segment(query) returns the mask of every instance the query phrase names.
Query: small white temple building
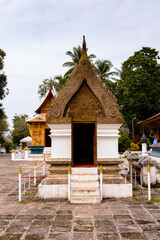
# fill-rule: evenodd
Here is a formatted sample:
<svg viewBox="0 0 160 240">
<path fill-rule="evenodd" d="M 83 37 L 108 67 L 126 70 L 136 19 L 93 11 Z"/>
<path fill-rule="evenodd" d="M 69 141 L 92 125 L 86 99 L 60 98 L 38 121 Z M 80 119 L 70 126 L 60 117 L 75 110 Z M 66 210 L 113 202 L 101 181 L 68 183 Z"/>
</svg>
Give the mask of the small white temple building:
<svg viewBox="0 0 160 240">
<path fill-rule="evenodd" d="M 104 85 L 102 81 L 98 78 L 94 67 L 89 60 L 86 51 L 85 37 L 83 43 L 82 55 L 80 60 L 67 83 L 52 103 L 46 115 L 46 122 L 50 129 L 51 145 L 51 159 L 47 162 L 51 165 L 49 168 L 50 174 L 39 186 L 39 197 L 44 198 L 68 198 L 68 189 L 70 189 L 70 203 L 87 202 L 101 202 L 100 196 L 99 171 L 101 164 L 103 171 L 103 198 L 110 197 L 124 197 L 132 196 L 132 185 L 124 183 L 124 179 L 119 173 L 119 165 L 123 161 L 119 159 L 118 148 L 118 130 L 124 121 L 115 97 Z M 71 179 L 70 188 L 68 188 L 68 167 L 71 166 Z"/>
</svg>

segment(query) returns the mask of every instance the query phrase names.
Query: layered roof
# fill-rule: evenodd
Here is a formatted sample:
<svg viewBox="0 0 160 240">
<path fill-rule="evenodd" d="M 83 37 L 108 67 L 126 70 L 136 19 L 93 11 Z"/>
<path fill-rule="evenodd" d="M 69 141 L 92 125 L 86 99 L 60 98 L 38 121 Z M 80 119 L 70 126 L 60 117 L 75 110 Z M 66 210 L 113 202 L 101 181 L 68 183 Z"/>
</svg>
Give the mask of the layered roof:
<svg viewBox="0 0 160 240">
<path fill-rule="evenodd" d="M 37 115 L 33 118 L 27 121 L 27 123 L 45 123 L 46 121 L 46 114 L 49 109 L 51 104 L 54 99 L 54 96 L 52 92 L 52 87 L 50 84 L 50 88 L 48 93 L 44 100 L 36 111 L 35 112 L 39 115 Z"/>
<path fill-rule="evenodd" d="M 105 87 L 103 83 L 98 77 L 94 67 L 89 60 L 87 55 L 85 38 L 83 38 L 83 42 L 82 53 L 80 60 L 78 64 L 75 68 L 70 78 L 65 86 L 54 100 L 51 105 L 49 111 L 47 112 L 46 119 L 47 124 L 65 123 L 69 123 L 72 121 L 96 121 L 97 123 L 101 123 L 122 124 L 124 120 L 122 115 L 119 111 L 119 107 L 115 97 L 110 90 Z"/>
<path fill-rule="evenodd" d="M 38 123 L 36 122 L 41 123 L 45 123 L 46 121 L 46 113 L 42 113 L 38 115 L 37 115 L 33 118 L 27 121 L 27 123 Z"/>
<path fill-rule="evenodd" d="M 159 124 L 160 120 L 160 113 L 157 114 L 145 120 L 138 123 L 139 126 L 144 126 L 154 122 L 158 121 Z"/>
<path fill-rule="evenodd" d="M 52 92 L 52 86 L 50 86 L 50 89 L 47 95 L 44 100 L 39 107 L 35 112 L 39 114 L 42 113 L 46 113 L 48 111 L 52 101 L 53 101 L 54 97 L 54 96 Z"/>
</svg>

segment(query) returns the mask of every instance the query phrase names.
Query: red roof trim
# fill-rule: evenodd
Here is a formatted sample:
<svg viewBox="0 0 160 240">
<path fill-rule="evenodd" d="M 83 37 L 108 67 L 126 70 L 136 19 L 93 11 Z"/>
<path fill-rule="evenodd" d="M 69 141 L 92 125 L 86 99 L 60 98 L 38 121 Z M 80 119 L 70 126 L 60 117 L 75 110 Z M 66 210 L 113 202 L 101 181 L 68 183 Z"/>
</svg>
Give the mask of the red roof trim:
<svg viewBox="0 0 160 240">
<path fill-rule="evenodd" d="M 54 96 L 51 90 L 52 89 L 50 89 L 46 97 L 42 103 L 39 107 L 35 112 L 38 113 L 40 113 L 40 109 L 41 110 L 43 106 L 46 102 L 49 96 L 51 96 L 54 100 Z"/>
</svg>

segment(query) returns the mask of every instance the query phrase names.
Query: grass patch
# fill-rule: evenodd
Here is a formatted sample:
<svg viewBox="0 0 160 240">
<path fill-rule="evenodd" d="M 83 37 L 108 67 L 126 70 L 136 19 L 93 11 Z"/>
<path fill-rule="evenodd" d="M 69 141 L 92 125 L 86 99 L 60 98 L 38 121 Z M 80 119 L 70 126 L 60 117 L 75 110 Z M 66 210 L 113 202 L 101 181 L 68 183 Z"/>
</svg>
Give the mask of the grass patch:
<svg viewBox="0 0 160 240">
<path fill-rule="evenodd" d="M 133 187 L 133 191 L 140 190 L 140 188 L 138 187 Z"/>
<path fill-rule="evenodd" d="M 154 203 L 159 202 L 160 202 L 160 199 L 154 196 L 151 196 L 151 198 L 150 202 Z"/>
<path fill-rule="evenodd" d="M 131 199 L 138 200 L 141 198 L 137 195 L 133 194 L 133 197 L 132 195 Z"/>
<path fill-rule="evenodd" d="M 32 193 L 28 192 L 25 192 L 25 195 L 30 195 Z"/>
<path fill-rule="evenodd" d="M 29 204 L 30 202 L 25 200 L 21 200 L 19 203 L 25 204 Z"/>
</svg>

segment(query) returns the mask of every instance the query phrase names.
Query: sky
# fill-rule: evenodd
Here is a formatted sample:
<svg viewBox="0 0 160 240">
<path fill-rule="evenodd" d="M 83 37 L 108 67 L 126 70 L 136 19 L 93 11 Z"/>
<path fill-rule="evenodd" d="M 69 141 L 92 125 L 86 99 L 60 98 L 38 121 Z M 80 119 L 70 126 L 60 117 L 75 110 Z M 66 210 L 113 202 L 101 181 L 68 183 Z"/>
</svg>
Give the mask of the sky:
<svg viewBox="0 0 160 240">
<path fill-rule="evenodd" d="M 67 72 L 68 68 L 62 66 L 64 62 L 72 60 L 65 54 L 68 50 L 72 51 L 74 47 L 78 47 L 78 45 L 82 45 L 83 35 L 85 35 L 88 50 L 88 54 L 95 54 L 98 59 L 109 59 L 115 67 L 120 69 L 123 62 L 133 55 L 135 51 L 139 51 L 143 46 L 154 48 L 160 52 L 160 33 L 159 29 L 160 17 L 160 0 L 0 0 L 0 49 L 6 52 L 4 71 L 7 76 L 9 94 L 2 102 L 4 108 L 11 128 L 12 126 L 12 119 L 15 114 L 27 114 L 31 119 L 34 114 L 34 112 L 39 106 L 41 101 L 38 95 L 38 87 L 44 79 Z"/>
</svg>

